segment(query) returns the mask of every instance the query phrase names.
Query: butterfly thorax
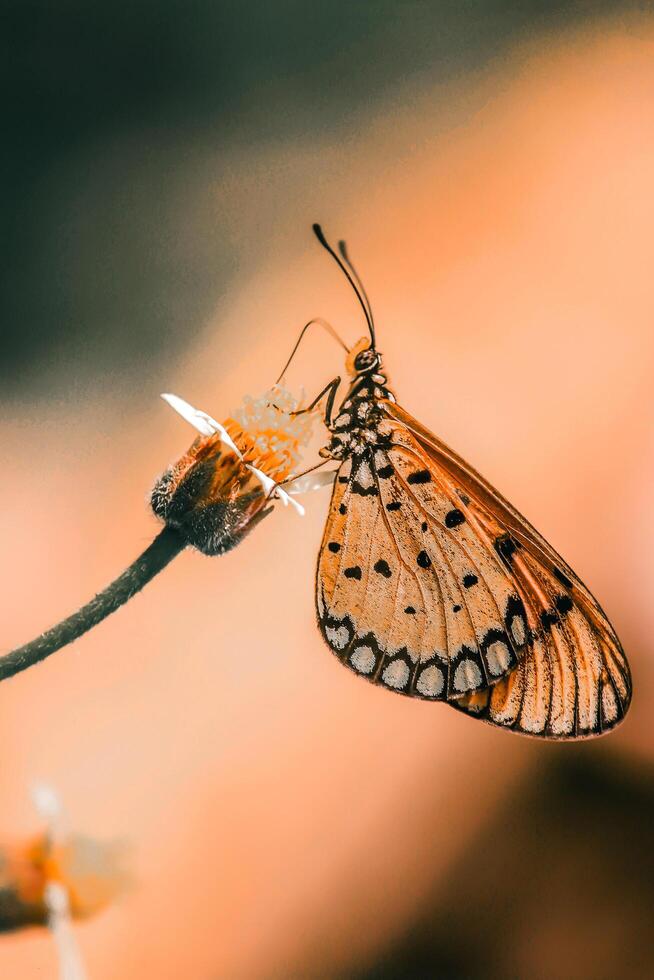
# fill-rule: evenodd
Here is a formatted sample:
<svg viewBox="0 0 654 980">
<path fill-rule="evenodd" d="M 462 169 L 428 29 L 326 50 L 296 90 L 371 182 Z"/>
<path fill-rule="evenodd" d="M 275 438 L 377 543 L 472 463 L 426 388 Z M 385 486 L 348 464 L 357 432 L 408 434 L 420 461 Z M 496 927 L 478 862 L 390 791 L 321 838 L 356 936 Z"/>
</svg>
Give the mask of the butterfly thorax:
<svg viewBox="0 0 654 980">
<path fill-rule="evenodd" d="M 387 427 L 384 422 L 384 416 L 380 403 L 382 399 L 394 401 L 394 395 L 388 387 L 385 375 L 365 373 L 356 378 L 351 387 L 330 427 L 331 437 L 325 453 L 335 459 L 344 460 L 351 456 L 361 456 L 373 449 L 386 446 L 389 439 L 389 433 L 384 431 Z"/>
</svg>

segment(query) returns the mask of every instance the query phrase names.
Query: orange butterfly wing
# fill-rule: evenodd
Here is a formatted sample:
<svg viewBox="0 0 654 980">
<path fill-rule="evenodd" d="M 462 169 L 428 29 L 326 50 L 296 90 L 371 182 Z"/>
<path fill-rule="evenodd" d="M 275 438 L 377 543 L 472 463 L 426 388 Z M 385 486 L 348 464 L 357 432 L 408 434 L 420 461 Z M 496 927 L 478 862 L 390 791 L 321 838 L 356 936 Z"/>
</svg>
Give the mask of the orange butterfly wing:
<svg viewBox="0 0 654 980">
<path fill-rule="evenodd" d="M 399 406 L 385 401 L 385 414 L 410 432 L 437 471 L 444 486 L 466 495 L 470 516 L 484 528 L 505 565 L 509 568 L 525 609 L 529 632 L 528 650 L 514 671 L 486 690 L 471 692 L 451 705 L 494 724 L 532 735 L 554 738 L 576 738 L 600 734 L 615 726 L 625 715 L 631 701 L 631 681 L 628 663 L 614 629 L 594 597 L 560 556 L 514 507 L 468 464 Z"/>
<path fill-rule="evenodd" d="M 345 664 L 366 678 L 404 694 L 436 700 L 448 700 L 485 689 L 515 668 L 528 640 L 527 614 L 510 573 L 489 545 L 486 533 L 469 512 L 464 498 L 442 480 L 440 472 L 403 424 L 386 422 L 391 437 L 386 448 L 370 448 L 365 454 L 348 458 L 338 471 L 318 562 L 316 599 L 320 629 L 327 643 Z"/>
</svg>

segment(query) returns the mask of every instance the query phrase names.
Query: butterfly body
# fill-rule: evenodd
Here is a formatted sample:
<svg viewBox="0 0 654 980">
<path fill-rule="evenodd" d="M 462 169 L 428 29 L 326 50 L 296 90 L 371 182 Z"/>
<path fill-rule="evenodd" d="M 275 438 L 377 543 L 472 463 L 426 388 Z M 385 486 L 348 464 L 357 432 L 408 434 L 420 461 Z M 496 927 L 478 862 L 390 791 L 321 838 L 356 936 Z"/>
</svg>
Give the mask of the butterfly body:
<svg viewBox="0 0 654 980">
<path fill-rule="evenodd" d="M 383 431 L 383 413 L 380 407 L 381 400 L 393 398 L 392 394 L 386 385 L 386 379 L 382 374 L 363 375 L 351 389 L 341 405 L 339 411 L 330 427 L 331 438 L 324 455 L 340 461 L 353 457 L 362 458 L 369 455 L 376 448 L 382 448 L 388 444 L 389 435 Z"/>
<path fill-rule="evenodd" d="M 597 601 L 570 568 L 523 516 L 471 467 L 398 404 L 382 370 L 369 303 L 341 242 L 342 263 L 317 229 L 316 233 L 347 275 L 365 311 L 371 335 L 351 350 L 345 366 L 351 378 L 350 388 L 329 428 L 331 439 L 321 454 L 339 463 L 317 566 L 316 605 L 320 632 L 333 653 L 355 673 L 387 689 L 424 700 L 443 701 L 472 716 L 513 731 L 546 738 L 579 738 L 606 732 L 624 717 L 631 699 L 630 671 L 618 638 Z"/>
</svg>

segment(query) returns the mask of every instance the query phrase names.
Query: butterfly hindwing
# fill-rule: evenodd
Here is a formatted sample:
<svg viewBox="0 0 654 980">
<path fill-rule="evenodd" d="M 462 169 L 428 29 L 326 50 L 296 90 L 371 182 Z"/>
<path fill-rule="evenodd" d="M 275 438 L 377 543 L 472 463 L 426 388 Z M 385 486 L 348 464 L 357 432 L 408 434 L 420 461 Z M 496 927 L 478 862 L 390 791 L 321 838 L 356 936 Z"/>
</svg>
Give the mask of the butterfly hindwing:
<svg viewBox="0 0 654 980">
<path fill-rule="evenodd" d="M 525 604 L 532 638 L 528 652 L 511 676 L 474 699 L 462 699 L 452 705 L 493 723 L 528 734 L 554 738 L 575 738 L 598 734 L 611 728 L 621 720 L 629 703 L 630 683 L 623 656 L 615 635 L 606 622 L 598 619 L 594 609 L 585 607 L 583 600 L 575 601 L 554 576 L 547 580 L 547 574 L 525 550 L 520 552 L 514 560 L 515 575 L 524 581 Z"/>
</svg>

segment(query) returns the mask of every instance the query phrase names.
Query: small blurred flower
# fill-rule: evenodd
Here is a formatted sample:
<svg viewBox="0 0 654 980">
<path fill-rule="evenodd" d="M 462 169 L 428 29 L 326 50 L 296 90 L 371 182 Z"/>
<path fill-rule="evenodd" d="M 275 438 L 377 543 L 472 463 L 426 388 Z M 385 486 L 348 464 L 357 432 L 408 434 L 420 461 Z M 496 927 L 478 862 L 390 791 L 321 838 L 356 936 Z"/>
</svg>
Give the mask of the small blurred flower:
<svg viewBox="0 0 654 980">
<path fill-rule="evenodd" d="M 39 785 L 33 791 L 34 802 L 46 825 L 44 830 L 35 837 L 0 847 L 0 932 L 12 931 L 30 926 L 44 926 L 50 928 L 56 940 L 62 980 L 83 980 L 84 973 L 72 928 L 72 921 L 88 918 L 112 904 L 128 887 L 130 879 L 127 869 L 127 847 L 121 842 L 100 842 L 85 836 L 68 832 L 64 815 L 56 795 L 50 787 Z"/>
<path fill-rule="evenodd" d="M 62 885 L 67 892 L 72 918 L 79 919 L 90 917 L 108 906 L 125 891 L 130 879 L 126 869 L 128 849 L 124 842 L 117 841 L 101 842 L 81 834 L 71 834 L 58 841 L 46 834 L 33 841 L 28 853 L 33 866 L 41 876 L 44 891 L 49 883 L 55 882 Z"/>
</svg>

